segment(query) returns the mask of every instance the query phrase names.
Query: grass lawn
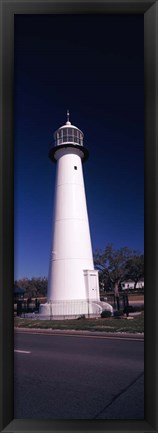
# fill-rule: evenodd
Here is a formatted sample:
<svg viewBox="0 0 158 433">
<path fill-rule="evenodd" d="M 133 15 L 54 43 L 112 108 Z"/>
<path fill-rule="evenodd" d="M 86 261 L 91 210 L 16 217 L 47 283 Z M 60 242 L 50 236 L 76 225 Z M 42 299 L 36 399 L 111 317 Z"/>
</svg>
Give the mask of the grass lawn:
<svg viewBox="0 0 158 433">
<path fill-rule="evenodd" d="M 36 319 L 24 318 L 15 317 L 14 322 L 14 326 L 21 328 L 50 329 L 55 330 L 53 329 L 68 330 L 80 330 L 95 331 L 118 332 L 123 332 L 140 333 L 144 332 L 144 312 L 142 312 L 138 315 L 133 315 L 133 319 L 128 319 L 125 317 L 119 318 L 115 318 L 111 317 L 109 318 L 87 319 L 89 318 L 83 319 L 53 320 L 40 320 Z"/>
</svg>

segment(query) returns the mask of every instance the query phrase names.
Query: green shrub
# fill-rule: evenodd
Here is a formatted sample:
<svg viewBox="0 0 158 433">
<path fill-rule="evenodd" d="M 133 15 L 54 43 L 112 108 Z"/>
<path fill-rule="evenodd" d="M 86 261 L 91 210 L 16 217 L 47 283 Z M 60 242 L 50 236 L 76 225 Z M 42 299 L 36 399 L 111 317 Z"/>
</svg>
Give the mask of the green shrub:
<svg viewBox="0 0 158 433">
<path fill-rule="evenodd" d="M 111 317 L 111 311 L 107 310 L 103 310 L 101 314 L 101 316 L 102 318 Z"/>
<path fill-rule="evenodd" d="M 135 307 L 131 306 L 129 306 L 129 305 L 125 307 L 123 311 L 125 312 L 123 313 L 131 313 L 135 310 L 132 309 Z"/>
<path fill-rule="evenodd" d="M 119 317 L 123 315 L 124 313 L 124 311 L 122 310 L 118 310 L 114 311 L 114 317 Z"/>
<path fill-rule="evenodd" d="M 144 310 L 144 303 L 143 305 L 135 306 L 133 306 L 133 312 L 145 311 Z"/>
<path fill-rule="evenodd" d="M 78 320 L 82 319 L 86 319 L 86 316 L 84 314 L 80 316 L 76 319 Z"/>
<path fill-rule="evenodd" d="M 144 305 L 136 306 L 131 306 L 133 305 L 129 306 L 129 305 L 124 308 L 124 313 L 131 313 L 144 311 Z"/>
</svg>

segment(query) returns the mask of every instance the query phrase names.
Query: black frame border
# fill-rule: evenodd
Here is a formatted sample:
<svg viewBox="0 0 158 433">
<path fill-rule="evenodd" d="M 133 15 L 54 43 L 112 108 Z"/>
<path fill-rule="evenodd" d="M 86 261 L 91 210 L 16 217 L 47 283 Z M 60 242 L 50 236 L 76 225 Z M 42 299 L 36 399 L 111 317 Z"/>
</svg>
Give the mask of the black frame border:
<svg viewBox="0 0 158 433">
<path fill-rule="evenodd" d="M 156 266 L 158 256 L 157 227 L 156 223 L 158 219 L 158 196 L 157 191 L 158 169 L 158 153 L 157 149 L 158 139 L 158 0 L 93 0 L 68 0 L 0 0 L 0 19 L 1 23 L 0 52 L 1 56 L 0 69 L 0 136 L 1 140 L 0 151 L 0 195 L 1 199 L 0 208 L 0 403 L 0 432 L 45 432 L 50 431 L 57 432 L 73 431 L 77 433 L 89 431 L 130 432 L 158 432 L 158 415 L 156 411 L 158 404 L 158 341 L 157 337 L 158 323 L 157 315 L 158 297 L 156 286 L 158 281 Z M 48 421 L 42 420 L 13 420 L 14 409 L 13 392 L 13 299 L 14 267 L 13 259 L 14 243 L 14 190 L 13 186 L 14 148 L 13 126 L 14 118 L 13 90 L 14 79 L 13 75 L 14 67 L 14 14 L 55 14 L 77 13 L 84 14 L 88 13 L 113 14 L 125 13 L 144 14 L 144 58 L 145 74 L 144 78 L 145 86 L 145 126 L 144 130 L 145 136 L 145 279 L 146 283 L 145 304 L 145 420 L 130 420 L 69 420 Z"/>
</svg>

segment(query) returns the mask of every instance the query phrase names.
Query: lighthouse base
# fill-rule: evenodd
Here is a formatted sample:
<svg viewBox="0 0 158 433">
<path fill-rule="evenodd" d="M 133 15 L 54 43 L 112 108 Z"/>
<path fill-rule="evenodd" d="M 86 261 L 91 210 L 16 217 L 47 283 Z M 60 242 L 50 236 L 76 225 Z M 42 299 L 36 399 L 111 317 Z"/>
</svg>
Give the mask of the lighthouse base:
<svg viewBox="0 0 158 433">
<path fill-rule="evenodd" d="M 107 310 L 113 313 L 113 307 L 109 304 L 108 303 L 94 300 L 71 300 L 67 301 L 54 301 L 43 304 L 40 305 L 39 311 L 39 315 L 41 319 L 49 318 L 53 320 L 68 319 L 78 318 L 84 315 L 86 317 L 100 317 L 100 315 L 103 310 Z"/>
</svg>

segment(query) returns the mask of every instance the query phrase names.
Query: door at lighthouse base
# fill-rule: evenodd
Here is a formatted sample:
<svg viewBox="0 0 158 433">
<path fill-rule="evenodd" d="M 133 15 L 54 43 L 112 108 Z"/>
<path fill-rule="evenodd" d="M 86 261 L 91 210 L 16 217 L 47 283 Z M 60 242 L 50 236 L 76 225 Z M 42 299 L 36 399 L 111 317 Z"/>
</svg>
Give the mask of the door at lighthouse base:
<svg viewBox="0 0 158 433">
<path fill-rule="evenodd" d="M 87 297 L 88 300 L 95 300 L 99 301 L 100 299 L 99 292 L 99 288 L 98 271 L 96 270 L 85 270 L 84 273 L 85 284 Z"/>
</svg>

